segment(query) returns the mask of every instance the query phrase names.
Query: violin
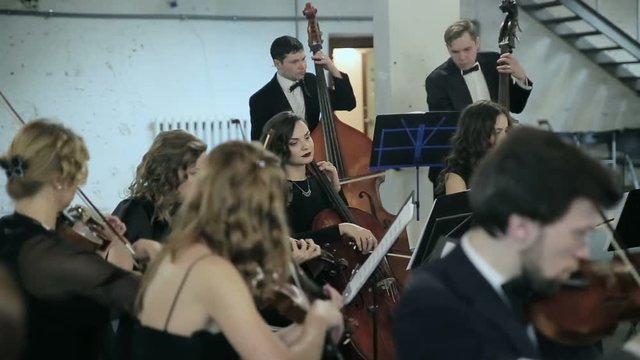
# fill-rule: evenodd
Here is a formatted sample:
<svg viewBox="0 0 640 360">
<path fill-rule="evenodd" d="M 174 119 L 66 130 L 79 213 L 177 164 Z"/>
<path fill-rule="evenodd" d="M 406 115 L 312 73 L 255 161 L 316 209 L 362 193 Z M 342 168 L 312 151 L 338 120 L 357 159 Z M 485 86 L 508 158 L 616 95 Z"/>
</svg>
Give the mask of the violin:
<svg viewBox="0 0 640 360">
<path fill-rule="evenodd" d="M 613 236 L 612 243 L 619 256 L 609 261 L 582 261 L 578 271 L 551 296 L 535 299 L 529 310 L 529 318 L 538 331 L 553 340 L 568 345 L 587 345 L 592 344 L 613 333 L 620 321 L 630 320 L 635 321 L 640 320 L 640 276 L 637 271 L 640 263 L 640 253 L 631 254 L 620 244 L 624 244 L 609 223 L 605 221 L 606 226 Z M 604 215 L 601 211 L 601 216 L 605 219 Z"/>
<path fill-rule="evenodd" d="M 87 208 L 77 205 L 68 208 L 64 210 L 59 214 L 56 225 L 56 233 L 62 237 L 80 245 L 88 246 L 94 251 L 105 251 L 112 241 L 104 235 L 104 228 L 97 219 L 92 216 Z"/>
</svg>

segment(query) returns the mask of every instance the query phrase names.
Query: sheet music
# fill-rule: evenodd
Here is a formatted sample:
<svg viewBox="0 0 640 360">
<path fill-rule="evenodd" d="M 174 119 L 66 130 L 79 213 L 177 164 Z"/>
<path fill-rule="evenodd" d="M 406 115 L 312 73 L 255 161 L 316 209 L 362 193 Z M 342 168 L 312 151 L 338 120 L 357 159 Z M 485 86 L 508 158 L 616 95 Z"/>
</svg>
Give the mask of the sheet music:
<svg viewBox="0 0 640 360">
<path fill-rule="evenodd" d="M 349 282 L 343 292 L 344 304 L 349 304 L 355 297 L 393 245 L 404 229 L 413 218 L 415 207 L 413 200 L 413 191 L 411 193 L 382 239 L 380 240 L 378 245 L 361 266 Z"/>
</svg>

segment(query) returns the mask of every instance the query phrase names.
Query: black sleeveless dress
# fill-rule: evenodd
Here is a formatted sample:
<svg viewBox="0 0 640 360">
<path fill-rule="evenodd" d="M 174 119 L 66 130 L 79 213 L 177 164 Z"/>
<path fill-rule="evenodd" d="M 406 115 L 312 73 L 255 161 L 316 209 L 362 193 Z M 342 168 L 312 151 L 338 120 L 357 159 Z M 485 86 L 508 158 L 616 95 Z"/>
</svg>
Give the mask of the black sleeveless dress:
<svg viewBox="0 0 640 360">
<path fill-rule="evenodd" d="M 179 359 L 183 360 L 210 359 L 241 359 L 222 333 L 213 334 L 205 330 L 199 331 L 193 334 L 189 337 L 172 334 L 164 331 L 140 325 L 135 329 L 134 338 L 134 348 L 133 359 L 138 360 L 168 360 Z"/>
<path fill-rule="evenodd" d="M 189 336 L 178 335 L 169 333 L 166 330 L 173 314 L 173 311 L 185 283 L 193 267 L 207 256 L 203 256 L 193 262 L 186 271 L 175 295 L 164 325 L 164 329 L 161 330 L 138 324 L 134 332 L 132 360 L 162 360 L 179 359 L 183 360 L 226 359 L 234 360 L 240 358 L 235 350 L 228 341 L 222 332 L 217 329 L 213 331 L 209 330 L 200 330 Z"/>
</svg>

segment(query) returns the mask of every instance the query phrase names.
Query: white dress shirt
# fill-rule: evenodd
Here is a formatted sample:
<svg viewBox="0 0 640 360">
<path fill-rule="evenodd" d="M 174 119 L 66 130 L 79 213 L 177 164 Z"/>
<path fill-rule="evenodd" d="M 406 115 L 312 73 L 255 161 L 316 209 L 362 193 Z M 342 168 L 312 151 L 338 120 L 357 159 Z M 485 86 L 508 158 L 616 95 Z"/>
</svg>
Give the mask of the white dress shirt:
<svg viewBox="0 0 640 360">
<path fill-rule="evenodd" d="M 489 89 L 481 69 L 480 65 L 477 61 L 474 66 L 478 65 L 478 70 L 465 74 L 463 72 L 463 79 L 464 79 L 471 96 L 473 102 L 480 100 L 491 100 Z M 524 81 L 519 80 L 512 75 L 511 77 L 512 81 L 516 83 L 520 87 L 525 90 L 531 90 L 532 86 L 528 84 L 526 77 Z"/>
<path fill-rule="evenodd" d="M 491 100 L 489 90 L 485 79 L 481 69 L 479 63 L 476 62 L 479 68 L 478 70 L 463 75 L 463 77 L 470 93 L 473 102 L 481 100 Z"/>
<path fill-rule="evenodd" d="M 290 105 L 293 112 L 298 116 L 304 119 L 305 118 L 305 103 L 304 99 L 303 90 L 301 86 L 295 87 L 297 88 L 290 92 L 289 88 L 297 82 L 293 81 L 286 78 L 277 73 L 276 77 Z"/>
<path fill-rule="evenodd" d="M 478 271 L 487 281 L 496 292 L 509 307 L 512 307 L 511 303 L 502 287 L 508 280 L 490 265 L 484 258 L 479 255 L 469 242 L 468 233 L 465 233 L 461 240 L 461 248 L 471 262 Z M 538 345 L 535 330 L 530 323 L 527 327 L 527 334 L 532 343 L 537 347 Z"/>
</svg>

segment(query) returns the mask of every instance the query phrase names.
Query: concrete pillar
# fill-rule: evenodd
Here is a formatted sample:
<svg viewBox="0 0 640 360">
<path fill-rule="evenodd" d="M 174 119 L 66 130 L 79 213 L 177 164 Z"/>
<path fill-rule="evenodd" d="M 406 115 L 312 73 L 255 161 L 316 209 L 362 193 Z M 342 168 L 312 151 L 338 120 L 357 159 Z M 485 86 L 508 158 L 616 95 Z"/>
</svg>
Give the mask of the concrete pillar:
<svg viewBox="0 0 640 360">
<path fill-rule="evenodd" d="M 404 0 L 374 0 L 374 42 L 376 71 L 375 78 L 376 114 L 405 113 L 415 111 L 423 112 L 427 110 L 424 82 L 426 75 L 447 59 L 448 55 L 443 38 L 444 29 L 460 17 L 460 0 L 432 0 L 426 1 Z M 388 211 L 395 214 L 410 191 L 416 188 L 415 169 L 408 168 L 399 171 L 393 170 L 388 171 L 384 182 L 379 189 L 383 204 Z M 411 246 L 416 244 L 433 201 L 432 195 L 433 189 L 427 177 L 428 168 L 421 168 L 419 173 L 420 179 L 420 221 L 413 221 L 407 229 Z"/>
</svg>

